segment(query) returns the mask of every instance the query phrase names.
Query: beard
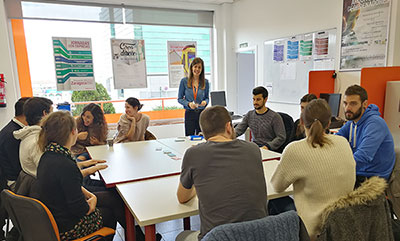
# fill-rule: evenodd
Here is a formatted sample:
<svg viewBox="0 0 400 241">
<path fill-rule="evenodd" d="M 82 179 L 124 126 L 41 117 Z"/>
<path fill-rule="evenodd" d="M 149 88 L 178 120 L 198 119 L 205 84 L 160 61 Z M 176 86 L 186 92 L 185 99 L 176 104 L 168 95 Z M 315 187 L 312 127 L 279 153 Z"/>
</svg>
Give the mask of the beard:
<svg viewBox="0 0 400 241">
<path fill-rule="evenodd" d="M 345 115 L 346 119 L 349 120 L 354 120 L 360 117 L 361 116 L 362 108 L 364 107 L 361 107 L 354 113 L 350 111 L 346 112 Z"/>
</svg>

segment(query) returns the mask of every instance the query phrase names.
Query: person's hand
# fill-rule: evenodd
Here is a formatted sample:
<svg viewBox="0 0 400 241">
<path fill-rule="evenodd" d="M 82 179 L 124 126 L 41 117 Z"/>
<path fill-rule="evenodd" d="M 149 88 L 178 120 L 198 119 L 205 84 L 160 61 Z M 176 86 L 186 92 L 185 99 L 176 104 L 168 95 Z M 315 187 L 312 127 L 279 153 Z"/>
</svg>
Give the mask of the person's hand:
<svg viewBox="0 0 400 241">
<path fill-rule="evenodd" d="M 131 121 L 136 121 L 135 117 L 133 116 L 126 115 L 127 118 Z"/>
<path fill-rule="evenodd" d="M 76 137 L 80 140 L 85 140 L 87 138 L 88 134 L 88 133 L 86 130 L 85 132 L 81 132 L 77 134 L 79 135 Z"/>
<path fill-rule="evenodd" d="M 190 102 L 189 105 L 190 108 L 192 109 L 196 109 L 197 107 L 197 106 L 194 102 Z"/>
<path fill-rule="evenodd" d="M 93 145 L 97 145 L 101 144 L 97 138 L 93 136 L 91 136 L 90 139 L 90 143 Z"/>
<path fill-rule="evenodd" d="M 96 160 L 92 159 L 90 160 L 79 162 L 77 163 L 80 168 L 93 166 L 94 165 L 100 163 L 104 163 L 107 161 L 103 160 Z"/>
<path fill-rule="evenodd" d="M 266 146 L 263 146 L 262 149 L 268 150 L 270 149 Z"/>
<path fill-rule="evenodd" d="M 206 101 L 202 101 L 200 104 L 200 106 L 206 106 L 207 104 L 207 102 Z"/>
<path fill-rule="evenodd" d="M 97 203 L 97 197 L 93 194 L 91 194 L 90 198 L 89 198 L 86 200 L 89 206 L 89 210 L 86 215 L 88 215 L 94 211 L 96 207 Z"/>
</svg>

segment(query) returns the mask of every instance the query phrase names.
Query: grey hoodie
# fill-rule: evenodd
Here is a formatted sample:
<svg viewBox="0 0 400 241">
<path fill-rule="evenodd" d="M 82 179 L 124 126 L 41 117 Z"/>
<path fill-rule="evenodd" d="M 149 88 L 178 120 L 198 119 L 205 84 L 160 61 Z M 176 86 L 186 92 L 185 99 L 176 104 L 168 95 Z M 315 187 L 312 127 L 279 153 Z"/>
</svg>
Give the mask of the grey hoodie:
<svg viewBox="0 0 400 241">
<path fill-rule="evenodd" d="M 20 151 L 20 161 L 22 170 L 36 178 L 37 169 L 41 156 L 43 153 L 39 148 L 38 144 L 38 140 L 39 134 L 42 128 L 36 124 L 32 126 L 26 126 L 18 131 L 14 131 L 13 135 L 17 139 L 21 140 L 20 148 L 19 153 Z"/>
</svg>

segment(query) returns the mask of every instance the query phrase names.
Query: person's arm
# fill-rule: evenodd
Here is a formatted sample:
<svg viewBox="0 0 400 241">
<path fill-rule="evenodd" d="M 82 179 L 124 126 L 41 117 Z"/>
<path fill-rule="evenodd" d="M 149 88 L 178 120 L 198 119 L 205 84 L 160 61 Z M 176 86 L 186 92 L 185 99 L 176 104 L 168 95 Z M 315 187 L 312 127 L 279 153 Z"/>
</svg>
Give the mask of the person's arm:
<svg viewBox="0 0 400 241">
<path fill-rule="evenodd" d="M 284 124 L 282 119 L 278 113 L 274 118 L 271 124 L 272 124 L 272 128 L 275 134 L 275 138 L 272 140 L 266 143 L 266 147 L 267 146 L 269 150 L 276 150 L 280 147 L 282 146 L 286 139 L 286 133 Z"/>
<path fill-rule="evenodd" d="M 109 166 L 104 164 L 100 164 L 98 165 L 92 166 L 81 170 L 81 173 L 83 177 L 85 177 L 89 175 L 93 174 L 98 171 L 101 170 L 105 169 Z"/>
<path fill-rule="evenodd" d="M 186 88 L 184 79 L 182 79 L 180 83 L 180 85 L 178 91 L 178 102 L 185 107 L 189 107 L 189 101 L 186 100 L 185 95 L 185 90 Z"/>
<path fill-rule="evenodd" d="M 79 140 L 86 140 L 87 136 L 88 136 L 88 132 L 86 131 L 82 131 L 84 132 L 79 132 L 77 138 Z"/>
<path fill-rule="evenodd" d="M 206 79 L 205 81 L 206 81 L 205 85 L 204 94 L 204 98 L 200 105 L 201 106 L 207 106 L 209 102 L 209 83 Z"/>
<path fill-rule="evenodd" d="M 381 144 L 384 140 L 387 133 L 384 131 L 387 127 L 385 121 L 381 119 L 373 122 L 366 123 L 363 132 L 363 136 L 359 143 L 356 145 L 357 149 L 354 153 L 354 158 L 357 162 L 370 163 L 373 159 L 377 151 Z M 356 138 L 360 138 L 358 135 Z"/>
<path fill-rule="evenodd" d="M 248 113 L 244 116 L 242 120 L 235 128 L 236 137 L 238 137 L 242 135 L 247 130 L 248 126 L 248 122 L 249 114 L 251 112 Z"/>
<path fill-rule="evenodd" d="M 133 118 L 127 116 L 129 120 L 130 119 L 132 121 L 129 129 L 127 134 L 125 135 L 125 139 L 127 139 L 131 141 L 133 141 L 133 139 L 136 129 L 136 120 L 133 116 Z"/>
<path fill-rule="evenodd" d="M 350 121 L 343 126 L 339 130 L 336 134 L 337 135 L 344 137 L 349 141 L 349 127 L 351 123 Z"/>
<path fill-rule="evenodd" d="M 193 174 L 192 176 L 193 168 L 191 165 L 193 165 L 189 162 L 191 161 L 190 157 L 193 156 L 192 150 L 189 148 L 185 153 L 183 158 L 182 163 L 180 178 L 180 182 L 177 191 L 177 196 L 179 203 L 184 203 L 188 201 L 196 195 L 196 192 L 194 187 Z"/>
<path fill-rule="evenodd" d="M 285 191 L 288 187 L 298 179 L 296 172 L 298 169 L 294 163 L 296 163 L 296 156 L 294 152 L 293 154 L 289 145 L 284 151 L 281 157 L 279 164 L 274 173 L 271 179 L 271 183 L 273 187 L 276 192 L 281 192 Z"/>
<path fill-rule="evenodd" d="M 75 216 L 82 217 L 87 214 L 90 209 L 89 205 L 82 190 L 81 179 L 79 169 L 77 166 L 74 167 L 75 164 L 68 161 L 57 171 L 59 179 L 60 184 L 60 188 L 63 192 L 66 199 L 66 202 L 70 213 Z"/>
<path fill-rule="evenodd" d="M 193 185 L 190 189 L 186 189 L 182 184 L 183 183 L 179 183 L 178 189 L 177 192 L 177 196 L 179 203 L 183 204 L 184 203 L 188 202 L 190 200 L 196 195 L 196 191 Z"/>
<path fill-rule="evenodd" d="M 83 193 L 89 206 L 89 211 L 85 214 L 87 215 L 91 213 L 95 210 L 97 203 L 97 197 L 92 193 L 87 190 L 83 187 L 81 187 Z"/>
</svg>

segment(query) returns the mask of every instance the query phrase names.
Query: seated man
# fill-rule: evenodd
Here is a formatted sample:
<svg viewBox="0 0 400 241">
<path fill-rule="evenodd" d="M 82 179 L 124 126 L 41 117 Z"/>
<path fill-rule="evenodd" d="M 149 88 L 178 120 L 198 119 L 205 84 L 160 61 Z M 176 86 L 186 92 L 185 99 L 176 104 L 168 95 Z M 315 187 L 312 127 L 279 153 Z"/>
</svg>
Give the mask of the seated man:
<svg viewBox="0 0 400 241">
<path fill-rule="evenodd" d="M 5 188 L 12 188 L 21 170 L 21 167 L 19 159 L 19 151 L 20 141 L 14 138 L 13 132 L 22 128 L 27 125 L 23 111 L 23 106 L 26 100 L 30 98 L 21 98 L 14 104 L 15 112 L 15 117 L 5 126 L 1 129 L 0 134 L 0 168 L 1 172 L 0 176 L 2 184 L 0 191 Z M 0 209 L 0 226 L 3 227 L 5 223 L 7 216 L 6 210 L 2 206 Z M 0 234 L 0 240 L 4 240 L 4 230 Z"/>
<path fill-rule="evenodd" d="M 275 151 L 284 144 L 286 137 L 286 133 L 283 121 L 279 114 L 270 109 L 265 106 L 268 98 L 268 91 L 264 87 L 260 86 L 253 89 L 253 104 L 255 109 L 248 112 L 244 117 L 241 123 L 236 126 L 235 131 L 238 136 L 242 135 L 246 130 L 249 126 L 253 137 L 253 141 L 260 147 L 270 150 Z"/>
<path fill-rule="evenodd" d="M 260 151 L 256 144 L 236 139 L 230 116 L 227 110 L 219 105 L 205 109 L 200 116 L 200 126 L 207 142 L 199 144 L 188 149 L 183 158 L 181 175 L 177 195 L 179 202 L 184 204 L 197 194 L 199 201 L 199 208 L 201 224 L 201 232 L 183 231 L 175 240 L 200 240 L 213 228 L 222 224 L 252 220 L 267 216 L 267 193 Z"/>
<path fill-rule="evenodd" d="M 380 117 L 379 108 L 373 104 L 368 105 L 368 96 L 365 89 L 358 85 L 354 85 L 347 88 L 345 92 L 343 104 L 344 104 L 345 116 L 348 121 L 336 134 L 346 138 L 349 142 L 353 152 L 356 163 L 356 186 L 358 186 L 367 178 L 374 176 L 378 176 L 388 180 L 391 174 L 395 161 L 395 155 L 393 138 L 385 121 Z"/>
</svg>

